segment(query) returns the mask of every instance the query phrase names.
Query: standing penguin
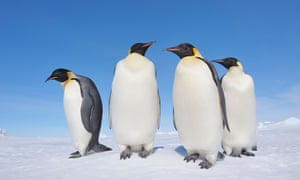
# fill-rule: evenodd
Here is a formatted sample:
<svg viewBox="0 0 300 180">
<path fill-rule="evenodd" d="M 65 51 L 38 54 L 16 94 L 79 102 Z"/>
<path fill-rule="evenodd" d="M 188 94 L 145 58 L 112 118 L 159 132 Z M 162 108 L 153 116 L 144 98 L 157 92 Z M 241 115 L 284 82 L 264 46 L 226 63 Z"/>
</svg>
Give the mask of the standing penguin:
<svg viewBox="0 0 300 180">
<path fill-rule="evenodd" d="M 120 159 L 130 158 L 133 152 L 139 152 L 139 157 L 146 158 L 151 153 L 153 146 L 156 129 L 159 128 L 160 114 L 160 101 L 156 78 L 155 65 L 144 56 L 146 51 L 154 42 L 149 42 L 147 43 L 136 43 L 130 48 L 128 56 L 124 59 L 118 62 L 116 66 L 112 86 L 109 105 L 110 126 L 112 129 L 117 143 L 120 149 Z"/>
<path fill-rule="evenodd" d="M 79 150 L 71 154 L 70 158 L 77 158 L 87 154 L 92 151 L 97 152 L 101 152 L 111 150 L 111 148 L 105 146 L 99 143 L 98 141 L 102 118 L 102 104 L 100 96 L 96 87 L 92 80 L 86 77 L 79 75 L 77 75 L 69 70 L 60 68 L 53 71 L 46 81 L 50 80 L 54 80 L 59 81 L 62 85 L 64 89 L 64 107 L 65 113 L 71 133 L 74 146 Z"/>
<path fill-rule="evenodd" d="M 192 160 L 195 162 L 200 156 L 203 160 L 199 165 L 199 167 L 208 169 L 213 166 L 220 155 L 224 156 L 218 151 L 221 144 L 224 124 L 229 129 L 226 117 L 224 95 L 220 86 L 217 73 L 212 64 L 205 60 L 195 47 L 192 44 L 184 43 L 174 47 L 165 49 L 178 55 L 181 59 L 177 66 L 174 79 L 173 92 L 173 101 L 174 105 L 173 114 L 175 129 L 177 129 L 181 142 L 184 146 L 188 154 L 184 159 L 188 162 Z"/>
<path fill-rule="evenodd" d="M 225 59 L 217 60 L 213 61 L 223 65 L 229 71 L 221 78 L 221 84 L 225 94 L 227 114 L 231 129 L 231 132 L 225 131 L 222 143 L 222 145 L 226 153 L 227 154 L 236 157 L 240 157 L 241 154 L 248 156 L 253 156 L 255 154 L 249 151 L 257 149 L 256 134 L 256 107 L 255 96 L 254 83 L 252 77 L 249 75 L 244 73 L 243 68 L 240 62 L 236 58 L 230 57 Z"/>
</svg>

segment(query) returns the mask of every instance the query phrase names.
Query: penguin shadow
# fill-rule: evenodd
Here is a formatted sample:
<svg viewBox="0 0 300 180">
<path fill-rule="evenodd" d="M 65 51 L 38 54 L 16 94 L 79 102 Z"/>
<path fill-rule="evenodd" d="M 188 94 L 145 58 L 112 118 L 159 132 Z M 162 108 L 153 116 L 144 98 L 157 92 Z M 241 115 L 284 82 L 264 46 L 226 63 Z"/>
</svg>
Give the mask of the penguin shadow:
<svg viewBox="0 0 300 180">
<path fill-rule="evenodd" d="M 157 151 L 161 149 L 164 149 L 166 147 L 162 146 L 157 146 L 153 148 L 153 152 L 151 153 L 155 154 L 156 152 Z"/>
<path fill-rule="evenodd" d="M 185 150 L 184 146 L 181 145 L 179 146 L 174 149 L 175 151 L 176 152 L 180 155 L 184 157 L 186 157 L 188 155 L 186 149 Z"/>
</svg>

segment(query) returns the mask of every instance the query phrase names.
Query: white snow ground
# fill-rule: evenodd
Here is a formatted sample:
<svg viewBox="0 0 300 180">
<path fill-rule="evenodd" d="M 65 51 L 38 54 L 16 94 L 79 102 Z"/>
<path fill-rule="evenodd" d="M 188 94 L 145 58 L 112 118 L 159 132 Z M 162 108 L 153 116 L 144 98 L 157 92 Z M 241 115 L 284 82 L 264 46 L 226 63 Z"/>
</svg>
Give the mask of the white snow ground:
<svg viewBox="0 0 300 180">
<path fill-rule="evenodd" d="M 102 137 L 101 139 L 104 144 L 111 146 L 114 150 L 109 152 L 94 154 L 77 159 L 68 159 L 68 154 L 74 151 L 73 147 L 69 139 L 50 138 L 32 138 L 0 136 L 0 180 L 53 180 L 68 179 L 66 180 L 99 179 L 141 179 L 145 180 L 150 179 L 182 179 L 186 180 L 190 179 L 221 180 L 228 179 L 259 180 L 263 179 L 268 180 L 274 179 L 285 180 L 299 179 L 300 173 L 300 119 L 291 118 L 287 120 L 275 123 L 260 123 L 258 132 L 259 136 L 258 150 L 255 157 L 250 157 L 234 158 L 226 156 L 225 160 L 217 162 L 215 166 L 208 170 L 200 169 L 198 165 L 200 161 L 187 163 L 183 161 L 185 151 L 180 145 L 176 132 L 166 133 L 157 133 L 155 149 L 154 153 L 146 159 L 141 159 L 136 153 L 128 160 L 119 160 L 119 153 L 113 137 Z"/>
</svg>

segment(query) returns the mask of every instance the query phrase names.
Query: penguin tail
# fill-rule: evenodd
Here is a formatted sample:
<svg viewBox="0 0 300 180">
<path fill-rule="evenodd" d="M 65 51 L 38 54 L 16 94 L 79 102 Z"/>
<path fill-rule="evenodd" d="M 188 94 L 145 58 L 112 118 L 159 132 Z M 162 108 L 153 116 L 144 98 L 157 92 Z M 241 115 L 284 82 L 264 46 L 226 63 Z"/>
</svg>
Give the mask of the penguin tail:
<svg viewBox="0 0 300 180">
<path fill-rule="evenodd" d="M 96 144 L 92 149 L 93 151 L 98 152 L 111 151 L 112 149 L 111 148 L 106 146 L 102 144 Z"/>
</svg>

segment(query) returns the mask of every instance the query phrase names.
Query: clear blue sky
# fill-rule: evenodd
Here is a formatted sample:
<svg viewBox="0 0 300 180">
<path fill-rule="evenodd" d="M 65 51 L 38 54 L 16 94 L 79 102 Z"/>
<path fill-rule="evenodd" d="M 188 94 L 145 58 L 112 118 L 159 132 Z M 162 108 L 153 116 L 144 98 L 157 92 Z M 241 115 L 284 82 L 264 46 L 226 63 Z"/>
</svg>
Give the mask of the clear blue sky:
<svg viewBox="0 0 300 180">
<path fill-rule="evenodd" d="M 168 47 L 184 42 L 192 43 L 208 59 L 212 59 L 233 56 L 241 60 L 245 71 L 253 76 L 256 84 L 257 106 L 257 121 L 275 121 L 284 119 L 292 116 L 300 118 L 300 73 L 299 68 L 300 44 L 300 2 L 296 0 L 254 0 L 250 1 L 226 0 L 201 1 L 197 0 L 173 0 L 165 1 L 157 0 L 145 1 L 139 0 L 123 1 L 119 0 L 101 1 L 92 0 L 88 1 L 66 0 L 2 0 L 0 4 L 0 58 L 1 62 L 0 81 L 0 128 L 6 128 L 8 135 L 23 136 L 70 136 L 64 114 L 62 100 L 63 92 L 59 83 L 52 81 L 45 84 L 45 80 L 55 68 L 61 67 L 70 69 L 79 74 L 87 76 L 94 80 L 101 94 L 104 105 L 104 111 L 102 132 L 111 133 L 108 127 L 108 99 L 115 65 L 118 61 L 126 56 L 131 45 L 137 42 L 158 41 L 148 49 L 146 56 L 155 63 L 157 70 L 157 76 L 162 103 L 161 130 L 173 130 L 172 119 L 172 88 L 174 72 L 179 59 L 174 54 L 162 50 Z M 225 68 L 217 66 L 220 75 L 224 74 Z"/>
</svg>

